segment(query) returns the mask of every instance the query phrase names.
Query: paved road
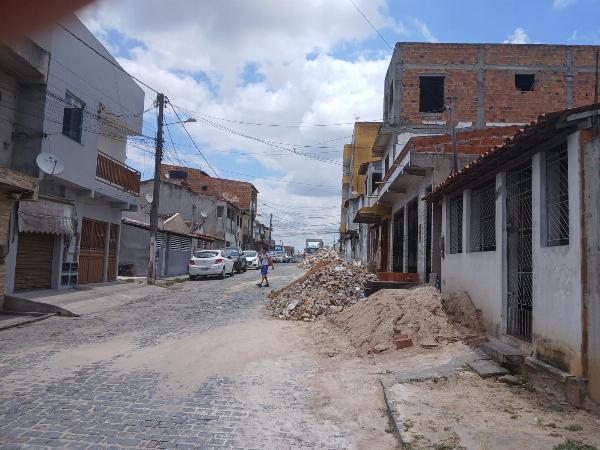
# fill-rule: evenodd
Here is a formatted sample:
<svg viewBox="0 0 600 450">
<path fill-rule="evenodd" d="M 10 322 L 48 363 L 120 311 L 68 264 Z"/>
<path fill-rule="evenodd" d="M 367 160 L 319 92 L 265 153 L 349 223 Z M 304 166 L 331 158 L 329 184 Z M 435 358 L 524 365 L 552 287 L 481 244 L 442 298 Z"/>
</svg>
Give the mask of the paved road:
<svg viewBox="0 0 600 450">
<path fill-rule="evenodd" d="M 262 306 L 265 290 L 255 287 L 256 271 L 224 280 L 208 280 L 180 283 L 145 298 L 76 318 L 53 318 L 24 327 L 0 332 L 0 448 L 351 448 L 348 435 L 333 422 L 314 416 L 311 406 L 314 399 L 303 381 L 318 369 L 309 356 L 293 352 L 295 341 L 286 322 L 266 320 Z M 279 287 L 302 273 L 295 266 L 279 265 L 271 284 Z"/>
</svg>

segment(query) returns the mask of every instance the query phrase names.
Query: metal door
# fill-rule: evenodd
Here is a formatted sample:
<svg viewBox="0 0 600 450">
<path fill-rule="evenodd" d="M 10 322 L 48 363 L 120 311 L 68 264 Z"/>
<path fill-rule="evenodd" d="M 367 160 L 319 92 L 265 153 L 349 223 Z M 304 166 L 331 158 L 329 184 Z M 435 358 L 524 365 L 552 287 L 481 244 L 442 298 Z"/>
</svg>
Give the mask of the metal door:
<svg viewBox="0 0 600 450">
<path fill-rule="evenodd" d="M 407 211 L 408 231 L 407 229 L 408 251 L 407 272 L 411 273 L 415 273 L 418 271 L 417 266 L 418 240 L 418 199 L 415 198 L 408 204 Z"/>
<path fill-rule="evenodd" d="M 507 216 L 506 220 L 507 242 L 507 333 L 524 340 L 531 341 L 532 335 L 532 205 L 531 192 L 532 188 L 531 171 L 531 161 L 507 173 L 507 197 L 506 204 Z"/>
<path fill-rule="evenodd" d="M 100 282 L 104 281 L 104 263 L 106 243 L 107 223 L 84 218 L 82 222 L 82 229 L 79 259 L 79 267 L 78 280 L 80 284 Z"/>
<path fill-rule="evenodd" d="M 393 272 L 403 272 L 404 268 L 404 207 L 394 215 L 393 247 Z"/>
</svg>

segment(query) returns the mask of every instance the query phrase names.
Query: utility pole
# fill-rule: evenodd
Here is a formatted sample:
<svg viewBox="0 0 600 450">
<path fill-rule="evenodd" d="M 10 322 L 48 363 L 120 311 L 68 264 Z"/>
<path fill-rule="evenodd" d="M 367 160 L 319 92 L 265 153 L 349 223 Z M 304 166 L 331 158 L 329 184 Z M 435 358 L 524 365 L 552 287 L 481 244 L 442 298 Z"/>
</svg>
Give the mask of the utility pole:
<svg viewBox="0 0 600 450">
<path fill-rule="evenodd" d="M 269 225 L 269 233 L 268 246 L 269 251 L 270 249 L 271 240 L 272 232 L 272 218 L 273 216 L 271 212 L 270 216 Z"/>
<path fill-rule="evenodd" d="M 450 114 L 451 137 L 452 149 L 452 175 L 458 172 L 457 147 L 456 131 L 455 116 L 455 108 L 454 101 L 457 97 L 448 97 L 449 103 L 448 109 Z"/>
<path fill-rule="evenodd" d="M 147 280 L 147 284 L 155 284 L 156 280 L 156 271 L 157 249 L 156 245 L 158 228 L 158 215 L 160 187 L 160 168 L 162 160 L 163 144 L 163 118 L 165 99 L 164 94 L 158 92 L 156 101 L 158 106 L 157 131 L 155 153 L 155 161 L 153 187 L 153 192 L 150 215 L 150 237 L 149 256 Z"/>
</svg>

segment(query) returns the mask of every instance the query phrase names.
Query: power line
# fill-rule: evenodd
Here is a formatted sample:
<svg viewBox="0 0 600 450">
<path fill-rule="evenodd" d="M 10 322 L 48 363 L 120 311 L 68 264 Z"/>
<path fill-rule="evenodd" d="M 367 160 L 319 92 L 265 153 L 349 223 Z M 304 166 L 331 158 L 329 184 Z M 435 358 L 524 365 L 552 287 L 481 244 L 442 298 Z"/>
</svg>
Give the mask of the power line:
<svg viewBox="0 0 600 450">
<path fill-rule="evenodd" d="M 193 144 L 196 149 L 206 163 L 217 177 L 219 177 L 219 175 L 215 169 L 206 158 L 188 131 L 184 123 L 181 119 L 179 115 L 172 104 L 168 102 L 176 116 L 179 122 L 183 128 Z"/>
<path fill-rule="evenodd" d="M 368 18 L 360 9 L 353 0 L 349 0 L 356 9 L 365 20 L 370 26 L 377 34 L 387 46 L 390 50 L 394 50 L 392 46 L 389 43 L 381 34 Z"/>
<path fill-rule="evenodd" d="M 138 78 L 134 76 L 129 73 L 122 67 L 118 64 L 114 62 L 110 59 L 97 50 L 80 38 L 66 27 L 59 23 L 58 24 L 59 26 L 73 37 L 91 50 L 99 56 L 119 70 L 121 71 L 133 79 L 152 91 L 158 94 L 158 91 L 142 81 Z"/>
</svg>

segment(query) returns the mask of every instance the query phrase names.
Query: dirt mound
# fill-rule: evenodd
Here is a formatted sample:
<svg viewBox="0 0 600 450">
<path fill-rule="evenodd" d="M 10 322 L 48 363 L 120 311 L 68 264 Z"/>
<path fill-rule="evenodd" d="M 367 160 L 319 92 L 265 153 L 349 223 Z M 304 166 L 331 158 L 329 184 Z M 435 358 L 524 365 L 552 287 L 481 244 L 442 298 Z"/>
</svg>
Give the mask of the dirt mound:
<svg viewBox="0 0 600 450">
<path fill-rule="evenodd" d="M 392 340 L 396 336 L 407 336 L 411 338 L 414 345 L 431 348 L 459 341 L 470 343 L 481 339 L 486 335 L 479 311 L 476 311 L 466 294 L 456 294 L 444 299 L 434 287 L 427 286 L 404 290 L 381 290 L 371 296 L 367 300 L 357 303 L 331 318 L 332 322 L 346 332 L 352 344 L 361 351 L 382 351 L 393 346 Z"/>
<path fill-rule="evenodd" d="M 375 275 L 362 268 L 337 261 L 322 260 L 316 263 L 305 275 L 279 290 L 270 292 L 266 306 L 273 315 L 282 319 L 303 320 L 310 320 L 319 315 L 341 312 L 345 306 L 352 304 L 363 298 L 366 281 L 377 279 Z"/>
<path fill-rule="evenodd" d="M 323 247 L 315 253 L 311 255 L 307 254 L 305 258 L 298 264 L 301 268 L 310 268 L 320 261 L 324 261 L 341 260 L 339 254 L 331 247 Z"/>
</svg>

